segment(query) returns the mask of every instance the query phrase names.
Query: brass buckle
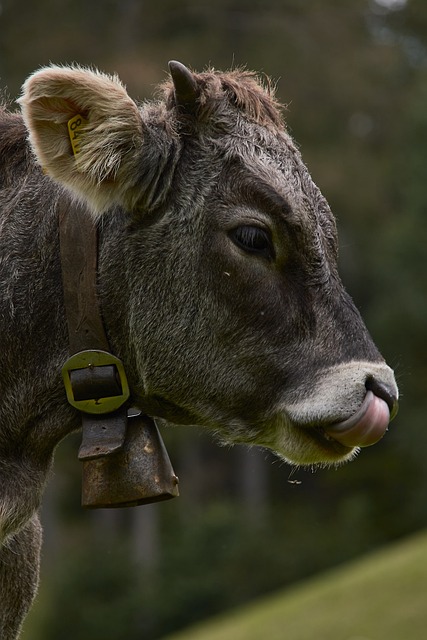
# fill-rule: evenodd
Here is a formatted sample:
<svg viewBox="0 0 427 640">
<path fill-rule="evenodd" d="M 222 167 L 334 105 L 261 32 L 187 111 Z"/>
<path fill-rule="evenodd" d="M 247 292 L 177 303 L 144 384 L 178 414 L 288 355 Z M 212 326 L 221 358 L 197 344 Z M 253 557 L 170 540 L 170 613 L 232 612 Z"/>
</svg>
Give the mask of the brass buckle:
<svg viewBox="0 0 427 640">
<path fill-rule="evenodd" d="M 75 354 L 68 359 L 61 370 L 68 401 L 75 408 L 85 413 L 94 414 L 106 414 L 117 410 L 126 402 L 130 395 L 129 387 L 123 364 L 120 359 L 108 352 L 100 350 L 84 350 Z M 80 388 L 84 389 L 84 393 L 77 393 L 73 385 L 73 374 L 81 379 L 79 383 Z"/>
</svg>

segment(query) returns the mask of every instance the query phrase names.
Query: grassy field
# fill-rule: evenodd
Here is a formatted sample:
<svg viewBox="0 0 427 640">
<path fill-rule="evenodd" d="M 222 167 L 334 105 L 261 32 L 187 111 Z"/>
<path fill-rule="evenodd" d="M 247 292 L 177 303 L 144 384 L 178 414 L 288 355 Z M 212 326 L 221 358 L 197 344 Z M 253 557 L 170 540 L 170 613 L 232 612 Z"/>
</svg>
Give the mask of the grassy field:
<svg viewBox="0 0 427 640">
<path fill-rule="evenodd" d="M 209 622 L 166 638 L 163 640 L 425 640 L 427 636 L 427 533 L 423 533 L 386 549 L 324 574 L 316 578 L 257 602 L 238 611 L 217 618 Z"/>
</svg>

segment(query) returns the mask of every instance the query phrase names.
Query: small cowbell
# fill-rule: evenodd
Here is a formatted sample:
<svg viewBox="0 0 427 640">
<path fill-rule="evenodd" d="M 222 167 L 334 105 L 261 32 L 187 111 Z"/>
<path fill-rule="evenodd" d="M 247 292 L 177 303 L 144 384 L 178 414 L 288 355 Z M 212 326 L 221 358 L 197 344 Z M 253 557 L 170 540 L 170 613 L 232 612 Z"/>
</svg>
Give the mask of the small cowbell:
<svg viewBox="0 0 427 640">
<path fill-rule="evenodd" d="M 169 499 L 178 496 L 178 479 L 174 472 L 167 452 L 156 424 L 154 420 L 144 415 L 129 415 L 123 445 L 108 454 L 91 457 L 84 454 L 85 426 L 83 426 L 83 442 L 79 457 L 82 461 L 82 506 L 89 508 L 107 508 L 136 506 Z"/>
</svg>

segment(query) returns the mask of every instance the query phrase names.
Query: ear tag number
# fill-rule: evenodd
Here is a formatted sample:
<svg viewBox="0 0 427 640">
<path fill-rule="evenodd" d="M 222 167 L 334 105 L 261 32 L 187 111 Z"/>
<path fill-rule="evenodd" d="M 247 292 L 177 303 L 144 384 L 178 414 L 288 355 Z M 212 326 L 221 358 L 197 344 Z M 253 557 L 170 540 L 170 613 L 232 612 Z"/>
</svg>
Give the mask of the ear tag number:
<svg viewBox="0 0 427 640">
<path fill-rule="evenodd" d="M 78 114 L 72 118 L 68 122 L 68 130 L 74 156 L 78 155 L 80 151 L 80 141 L 82 133 L 82 127 L 89 122 L 81 115 Z"/>
</svg>

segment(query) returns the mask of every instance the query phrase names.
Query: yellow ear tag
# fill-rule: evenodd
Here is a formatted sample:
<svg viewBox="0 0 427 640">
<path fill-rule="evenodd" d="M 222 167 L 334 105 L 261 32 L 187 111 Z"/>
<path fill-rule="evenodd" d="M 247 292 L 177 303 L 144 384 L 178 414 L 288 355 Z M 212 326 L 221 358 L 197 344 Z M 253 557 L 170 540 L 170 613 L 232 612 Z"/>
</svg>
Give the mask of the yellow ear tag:
<svg viewBox="0 0 427 640">
<path fill-rule="evenodd" d="M 89 122 L 81 115 L 78 114 L 72 118 L 68 122 L 68 130 L 73 152 L 76 157 L 80 151 L 80 140 L 82 133 L 82 127 Z"/>
</svg>

